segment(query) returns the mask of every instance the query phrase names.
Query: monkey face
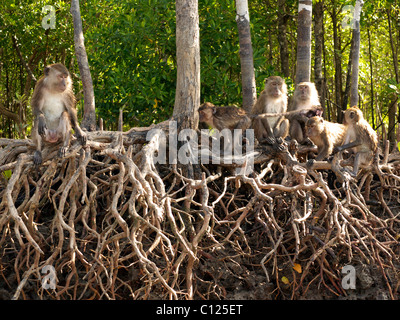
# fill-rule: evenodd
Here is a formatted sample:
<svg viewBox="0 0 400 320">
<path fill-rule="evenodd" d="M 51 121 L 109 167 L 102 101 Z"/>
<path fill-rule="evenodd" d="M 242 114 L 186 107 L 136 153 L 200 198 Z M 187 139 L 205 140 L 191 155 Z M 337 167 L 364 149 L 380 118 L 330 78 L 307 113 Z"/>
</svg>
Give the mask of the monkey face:
<svg viewBox="0 0 400 320">
<path fill-rule="evenodd" d="M 46 66 L 44 70 L 45 81 L 48 86 L 52 91 L 61 93 L 65 91 L 72 83 L 68 70 L 61 64 L 54 64 L 52 65 Z"/>
<path fill-rule="evenodd" d="M 308 137 L 311 137 L 319 135 L 323 130 L 324 126 L 324 122 L 323 118 L 318 116 L 314 116 L 307 121 L 306 126 L 306 133 Z"/>
<path fill-rule="evenodd" d="M 353 123 L 357 123 L 363 116 L 361 110 L 357 108 L 353 107 L 351 107 L 345 111 L 344 118 L 344 123 L 348 124 Z"/>
<path fill-rule="evenodd" d="M 215 106 L 210 103 L 207 102 L 200 106 L 198 110 L 199 114 L 199 121 L 202 122 L 208 123 L 212 122 L 213 115 L 215 112 L 216 111 Z"/>
<path fill-rule="evenodd" d="M 270 96 L 277 97 L 279 97 L 284 93 L 286 84 L 284 82 L 282 78 L 278 76 L 272 76 L 267 79 L 265 84 L 265 88 Z"/>
<path fill-rule="evenodd" d="M 298 87 L 299 95 L 301 99 L 305 99 L 304 100 L 309 98 L 309 89 L 308 85 L 299 85 Z"/>
</svg>

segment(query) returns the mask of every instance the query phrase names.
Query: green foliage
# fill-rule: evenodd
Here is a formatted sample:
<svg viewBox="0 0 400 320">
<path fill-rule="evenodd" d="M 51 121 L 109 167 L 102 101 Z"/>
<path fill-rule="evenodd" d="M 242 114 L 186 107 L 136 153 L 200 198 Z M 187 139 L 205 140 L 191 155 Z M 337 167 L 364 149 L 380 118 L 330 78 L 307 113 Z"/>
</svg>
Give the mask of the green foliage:
<svg viewBox="0 0 400 320">
<path fill-rule="evenodd" d="M 128 1 L 106 0 L 80 1 L 86 48 L 94 84 L 97 114 L 104 119 L 107 128 L 116 129 L 119 110 L 123 109 L 125 126 L 144 126 L 170 118 L 174 106 L 176 77 L 175 0 L 136 0 Z M 11 120 L 0 115 L 1 136 L 20 136 L 29 131 L 31 120 L 29 100 L 35 82 L 27 83 L 27 74 L 12 42 L 12 36 L 16 37 L 22 56 L 29 64 L 36 78 L 40 78 L 44 65 L 55 62 L 64 62 L 73 74 L 75 91 L 80 99 L 78 115 L 82 114 L 83 99 L 79 71 L 74 54 L 72 17 L 69 12 L 71 1 L 49 0 L 2 0 L 0 4 L 0 105 L 17 114 L 21 115 L 26 124 L 18 126 L 19 134 Z M 199 0 L 201 75 L 201 102 L 210 101 L 218 105 L 241 104 L 241 72 L 235 6 L 235 0 Z M 365 1 L 361 21 L 360 77 L 359 82 L 361 106 L 369 106 L 371 101 L 381 110 L 384 118 L 388 107 L 400 90 L 394 72 L 388 25 L 387 9 L 390 9 L 394 46 L 398 48 L 400 36 L 400 6 L 398 1 Z M 282 10 L 274 1 L 256 0 L 249 3 L 255 73 L 258 94 L 263 89 L 264 79 L 271 75 L 280 75 L 280 51 L 278 39 L 277 16 Z M 325 35 L 323 68 L 328 91 L 327 98 L 333 101 L 335 69 L 334 62 L 332 12 L 338 13 L 338 26 L 347 13 L 340 10 L 347 5 L 354 5 L 354 1 L 338 0 L 334 4 L 325 0 L 324 17 L 324 29 Z M 286 81 L 292 94 L 296 63 L 297 20 L 298 0 L 287 0 L 286 4 L 288 49 L 291 74 Z M 338 28 L 342 48 L 338 53 L 342 60 L 342 91 L 343 93 L 350 50 L 351 29 Z M 48 4 L 56 7 L 56 29 L 45 30 L 41 25 L 44 14 L 41 9 Z M 371 40 L 371 47 L 368 42 L 368 33 Z M 371 70 L 370 53 L 372 60 L 372 75 Z"/>
<path fill-rule="evenodd" d="M 176 70 L 175 55 L 175 19 L 174 4 L 170 1 L 153 1 L 132 1 L 128 3 L 121 3 L 117 1 L 99 1 L 97 7 L 87 6 L 86 22 L 89 27 L 86 36 L 86 44 L 90 49 L 89 61 L 93 75 L 97 110 L 99 116 L 112 123 L 118 117 L 119 109 L 123 109 L 125 122 L 136 126 L 145 125 L 167 119 L 172 112 L 174 103 Z M 104 23 L 98 24 L 99 17 Z M 101 14 L 97 11 L 101 7 Z"/>
</svg>

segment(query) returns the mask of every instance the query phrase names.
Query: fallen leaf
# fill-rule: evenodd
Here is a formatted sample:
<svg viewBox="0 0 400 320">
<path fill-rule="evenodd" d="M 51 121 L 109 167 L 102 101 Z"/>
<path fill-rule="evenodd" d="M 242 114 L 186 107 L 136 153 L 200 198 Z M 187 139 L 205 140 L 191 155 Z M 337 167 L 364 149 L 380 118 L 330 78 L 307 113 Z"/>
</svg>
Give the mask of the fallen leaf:
<svg viewBox="0 0 400 320">
<path fill-rule="evenodd" d="M 288 277 L 287 279 L 284 275 L 281 279 L 281 281 L 285 284 L 289 284 L 289 282 Z"/>
<path fill-rule="evenodd" d="M 298 273 L 302 273 L 302 269 L 300 264 L 294 263 L 293 269 Z"/>
</svg>

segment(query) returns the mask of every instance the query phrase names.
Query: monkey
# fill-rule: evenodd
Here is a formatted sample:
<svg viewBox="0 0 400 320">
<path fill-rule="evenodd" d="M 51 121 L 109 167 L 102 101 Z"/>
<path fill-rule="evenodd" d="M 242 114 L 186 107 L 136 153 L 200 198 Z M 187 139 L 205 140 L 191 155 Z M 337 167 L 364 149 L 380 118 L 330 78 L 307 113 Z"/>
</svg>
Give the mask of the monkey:
<svg viewBox="0 0 400 320">
<path fill-rule="evenodd" d="M 293 95 L 293 102 L 291 106 L 291 110 L 295 111 L 296 110 L 301 112 L 288 116 L 290 123 L 290 127 L 289 134 L 291 138 L 296 140 L 298 143 L 303 144 L 307 143 L 307 139 L 305 133 L 305 124 L 310 117 L 317 116 L 322 116 L 323 110 L 320 104 L 317 90 L 314 83 L 308 82 L 300 82 L 296 87 L 295 91 Z M 305 111 L 306 108 L 309 111 Z M 304 109 L 304 112 L 300 111 Z"/>
<path fill-rule="evenodd" d="M 213 104 L 209 102 L 205 102 L 200 106 L 198 110 L 199 114 L 199 122 L 201 122 L 216 129 L 220 132 L 225 129 L 233 130 L 238 129 L 242 130 L 242 134 L 247 129 L 251 128 L 252 122 L 251 118 L 244 109 L 233 106 L 223 106 L 217 107 Z M 230 150 L 231 143 L 230 138 L 223 136 L 222 139 L 225 150 Z M 235 144 L 233 148 L 240 148 L 244 142 L 245 146 L 246 145 L 251 142 L 247 138 L 242 136 L 242 141 Z"/>
<path fill-rule="evenodd" d="M 289 132 L 289 121 L 283 116 L 281 114 L 286 113 L 288 100 L 287 95 L 287 86 L 284 80 L 279 76 L 271 76 L 265 80 L 265 84 L 264 88 L 251 111 L 253 118 L 252 126 L 257 140 L 261 143 L 267 142 L 265 143 L 272 145 L 277 149 L 282 151 L 285 147 L 281 144 Z M 271 115 L 276 114 L 275 117 Z"/>
<path fill-rule="evenodd" d="M 207 102 L 201 105 L 198 110 L 199 114 L 199 122 L 202 122 L 220 131 L 226 128 L 231 130 L 238 129 L 244 130 L 250 128 L 251 124 L 251 119 L 248 115 L 245 110 L 242 109 L 235 106 L 230 106 L 216 107 L 213 103 Z"/>
<path fill-rule="evenodd" d="M 71 124 L 78 139 L 82 145 L 86 144 L 87 138 L 86 133 L 82 131 L 78 123 L 75 106 L 76 102 L 72 87 L 72 80 L 68 70 L 62 63 L 57 63 L 46 66 L 42 76 L 38 81 L 35 87 L 31 100 L 31 104 L 34 120 L 32 131 L 32 139 L 36 147 L 33 159 L 34 164 L 38 165 L 42 163 L 42 153 L 41 151 L 43 143 L 54 143 L 63 142 L 59 150 L 58 155 L 64 157 L 70 142 L 71 132 Z"/>
<path fill-rule="evenodd" d="M 322 117 L 318 116 L 314 116 L 307 120 L 306 125 L 306 134 L 309 139 L 316 145 L 318 149 L 318 153 L 315 159 L 317 161 L 321 161 L 328 157 L 328 156 L 332 154 L 334 147 L 340 146 L 344 140 L 346 126 L 342 124 L 325 121 Z"/>
<path fill-rule="evenodd" d="M 353 167 L 353 171 L 349 173 L 354 177 L 356 177 L 360 168 L 364 168 L 370 166 L 377 155 L 378 149 L 378 137 L 376 133 L 365 119 L 364 119 L 362 111 L 357 107 L 351 107 L 346 110 L 344 116 L 344 124 L 346 128 L 344 141 L 342 145 L 334 148 L 333 153 L 340 152 L 347 149 L 353 149 L 355 156 Z"/>
</svg>

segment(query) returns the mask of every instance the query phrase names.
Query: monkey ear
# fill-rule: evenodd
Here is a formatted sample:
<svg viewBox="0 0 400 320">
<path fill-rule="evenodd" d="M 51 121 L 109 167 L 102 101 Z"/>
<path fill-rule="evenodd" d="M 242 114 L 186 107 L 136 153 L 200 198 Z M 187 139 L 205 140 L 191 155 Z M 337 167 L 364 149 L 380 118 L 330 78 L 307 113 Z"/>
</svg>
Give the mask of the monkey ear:
<svg viewBox="0 0 400 320">
<path fill-rule="evenodd" d="M 48 76 L 50 71 L 50 67 L 47 67 L 47 65 L 44 69 L 44 75 Z"/>
</svg>

